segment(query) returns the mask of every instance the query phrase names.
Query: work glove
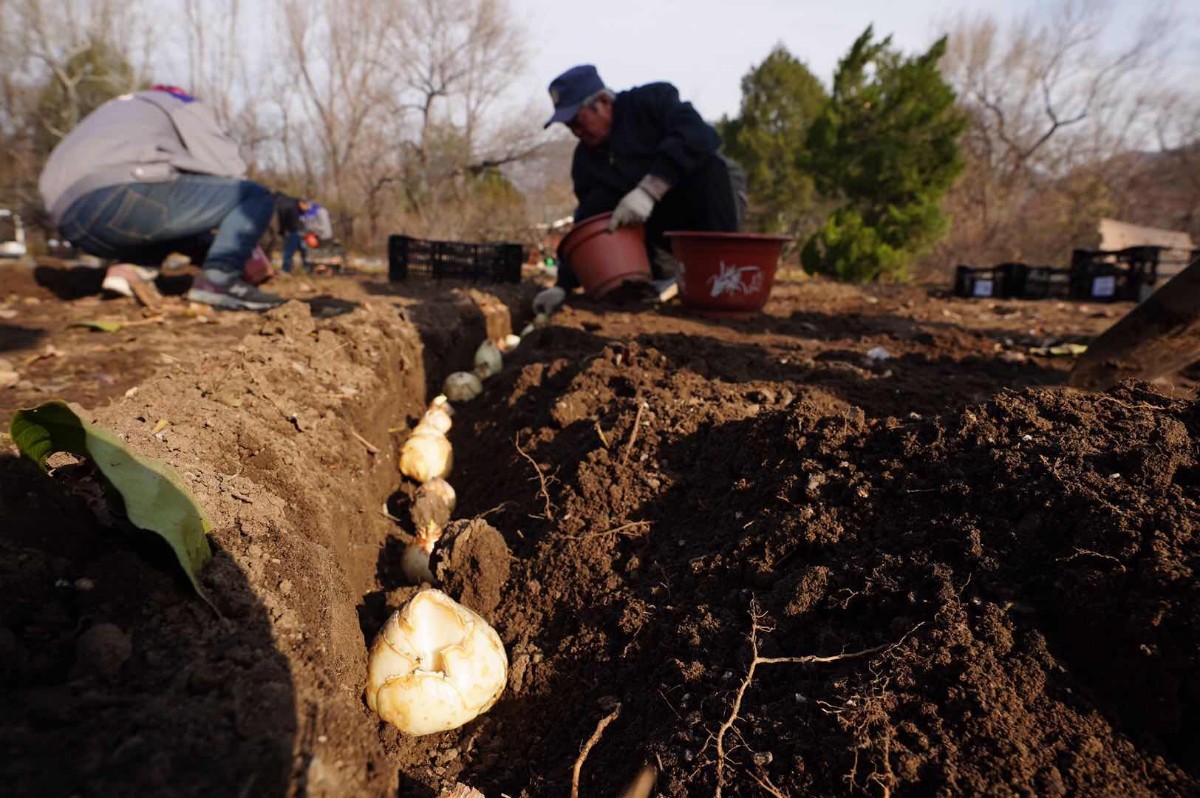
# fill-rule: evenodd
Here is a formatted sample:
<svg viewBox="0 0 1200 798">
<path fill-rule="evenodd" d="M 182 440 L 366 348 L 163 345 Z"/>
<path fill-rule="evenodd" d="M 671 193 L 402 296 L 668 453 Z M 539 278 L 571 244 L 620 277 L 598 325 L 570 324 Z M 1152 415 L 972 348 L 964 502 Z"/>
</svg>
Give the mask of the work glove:
<svg viewBox="0 0 1200 798">
<path fill-rule="evenodd" d="M 533 301 L 533 307 L 534 313 L 549 316 L 558 310 L 564 302 L 566 297 L 566 293 L 564 289 L 556 286 L 542 290 L 535 297 Z"/>
<path fill-rule="evenodd" d="M 609 232 L 615 231 L 618 227 L 645 223 L 651 214 L 656 203 L 656 198 L 640 184 L 623 197 L 612 213 L 608 228 Z"/>
</svg>

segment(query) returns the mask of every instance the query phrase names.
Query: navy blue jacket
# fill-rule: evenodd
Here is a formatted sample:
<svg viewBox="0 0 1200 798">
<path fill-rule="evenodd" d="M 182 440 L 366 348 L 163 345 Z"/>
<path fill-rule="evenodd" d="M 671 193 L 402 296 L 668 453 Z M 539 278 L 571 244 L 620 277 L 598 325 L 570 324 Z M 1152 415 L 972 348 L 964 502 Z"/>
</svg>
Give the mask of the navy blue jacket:
<svg viewBox="0 0 1200 798">
<path fill-rule="evenodd" d="M 702 119 L 691 103 L 682 101 L 676 88 L 669 83 L 659 82 L 638 87 L 616 94 L 613 109 L 612 129 L 608 141 L 594 149 L 580 143 L 575 149 L 572 167 L 574 190 L 579 203 L 575 213 L 576 221 L 614 209 L 624 195 L 633 189 L 646 174 L 653 174 L 674 186 L 718 152 L 721 141 L 715 130 Z"/>
</svg>

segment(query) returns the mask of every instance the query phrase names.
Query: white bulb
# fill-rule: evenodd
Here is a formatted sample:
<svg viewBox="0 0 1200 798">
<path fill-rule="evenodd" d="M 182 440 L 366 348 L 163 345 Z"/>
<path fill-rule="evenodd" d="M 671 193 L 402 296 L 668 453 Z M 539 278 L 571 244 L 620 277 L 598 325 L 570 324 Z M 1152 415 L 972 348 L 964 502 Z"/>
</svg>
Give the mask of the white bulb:
<svg viewBox="0 0 1200 798">
<path fill-rule="evenodd" d="M 399 460 L 399 468 L 402 474 L 418 482 L 423 483 L 436 478 L 444 478 L 450 473 L 453 463 L 453 454 L 451 445 L 445 436 L 428 429 L 418 434 L 416 430 L 403 445 Z"/>
<path fill-rule="evenodd" d="M 443 386 L 444 395 L 451 401 L 470 401 L 479 395 L 483 389 L 482 381 L 475 374 L 468 372 L 456 372 L 449 375 L 446 379 Z"/>
<path fill-rule="evenodd" d="M 485 340 L 476 351 L 474 360 L 475 366 L 475 372 L 482 379 L 487 379 L 500 373 L 502 369 L 502 354 L 496 344 L 489 340 Z"/>
<path fill-rule="evenodd" d="M 436 526 L 431 524 L 431 529 L 424 534 L 419 535 L 410 543 L 406 547 L 401 559 L 401 571 L 410 584 L 419 585 L 423 583 L 428 583 L 432 584 L 436 581 L 429 564 L 433 549 L 436 544 L 441 532 Z"/>
<path fill-rule="evenodd" d="M 435 430 L 439 433 L 444 435 L 449 432 L 452 426 L 452 421 L 450 413 L 446 409 L 440 408 L 432 408 L 424 414 L 419 426 L 425 426 Z"/>
<path fill-rule="evenodd" d="M 427 481 L 420 486 L 416 492 L 416 498 L 428 494 L 437 497 L 448 509 L 452 514 L 456 505 L 456 493 L 451 484 L 444 479 L 436 478 Z"/>
<path fill-rule="evenodd" d="M 366 697 L 368 705 L 383 720 L 416 737 L 460 727 L 491 707 L 502 694 L 507 680 L 507 657 L 500 638 L 484 619 L 434 588 L 422 590 L 386 621 L 370 652 Z"/>
</svg>

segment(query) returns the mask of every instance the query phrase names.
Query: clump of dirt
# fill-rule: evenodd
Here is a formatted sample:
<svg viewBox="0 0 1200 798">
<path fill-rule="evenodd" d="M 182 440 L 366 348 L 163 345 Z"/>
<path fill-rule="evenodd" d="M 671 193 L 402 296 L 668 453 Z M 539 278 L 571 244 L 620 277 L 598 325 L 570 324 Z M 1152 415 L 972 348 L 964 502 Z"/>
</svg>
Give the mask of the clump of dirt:
<svg viewBox="0 0 1200 798">
<path fill-rule="evenodd" d="M 501 592 L 510 575 L 510 553 L 502 535 L 483 519 L 476 519 L 453 522 L 447 526 L 442 539 L 435 551 L 432 566 L 435 576 L 448 594 L 469 608 L 488 617 L 500 603 Z"/>
</svg>

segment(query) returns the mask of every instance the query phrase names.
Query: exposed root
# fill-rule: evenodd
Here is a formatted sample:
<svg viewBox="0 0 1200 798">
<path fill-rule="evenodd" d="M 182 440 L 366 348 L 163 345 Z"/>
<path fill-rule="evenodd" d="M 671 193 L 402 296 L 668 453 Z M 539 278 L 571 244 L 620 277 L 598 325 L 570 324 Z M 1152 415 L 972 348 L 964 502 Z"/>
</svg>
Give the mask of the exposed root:
<svg viewBox="0 0 1200 798">
<path fill-rule="evenodd" d="M 749 636 L 752 652 L 752 658 L 746 675 L 739 686 L 729 715 L 719 728 L 715 737 L 716 753 L 716 798 L 722 796 L 725 779 L 726 755 L 724 744 L 726 734 L 733 728 L 738 718 L 744 696 L 752 682 L 758 665 L 787 664 L 809 664 L 828 663 L 857 658 L 885 651 L 901 644 L 921 623 L 898 641 L 856 651 L 827 656 L 809 655 L 790 657 L 761 657 L 758 652 L 757 636 L 760 631 L 769 631 L 770 627 L 763 624 L 765 614 L 760 611 L 756 603 L 751 601 L 751 626 Z"/>
<path fill-rule="evenodd" d="M 519 436 L 514 439 L 514 444 L 518 452 L 531 464 L 535 471 L 540 485 L 539 492 L 544 502 L 544 518 L 548 521 L 553 521 L 553 509 L 547 485 L 547 479 L 541 468 L 535 460 L 519 446 Z"/>
<path fill-rule="evenodd" d="M 571 798 L 578 798 L 579 792 L 579 781 L 582 767 L 591 750 L 598 742 L 606 728 L 619 716 L 621 709 L 619 703 L 610 713 L 599 721 L 593 733 L 584 744 L 574 764 L 572 776 Z"/>
<path fill-rule="evenodd" d="M 623 464 L 627 461 L 629 456 L 636 441 L 643 414 L 648 405 L 643 401 L 638 407 L 630 437 L 626 445 L 622 455 L 621 462 Z"/>
<path fill-rule="evenodd" d="M 749 774 L 754 781 L 768 794 L 776 798 L 787 798 L 786 794 L 775 785 L 771 781 L 765 773 L 758 773 L 750 772 Z"/>
<path fill-rule="evenodd" d="M 491 515 L 499 512 L 515 502 L 507 500 L 479 514 L 478 517 L 485 519 Z"/>
<path fill-rule="evenodd" d="M 651 523 L 647 521 L 632 521 L 598 533 L 593 533 L 582 535 L 563 535 L 562 538 L 576 540 L 602 538 L 608 536 L 622 536 L 632 538 L 639 536 L 636 533 L 629 531 L 638 528 L 649 528 Z"/>
<path fill-rule="evenodd" d="M 380 450 L 351 427 L 350 431 L 351 435 L 364 446 L 369 454 L 374 456 L 378 454 Z"/>
<path fill-rule="evenodd" d="M 606 450 L 610 447 L 609 442 L 602 428 L 601 428 L 599 420 L 595 420 L 595 429 L 601 442 Z"/>
</svg>

